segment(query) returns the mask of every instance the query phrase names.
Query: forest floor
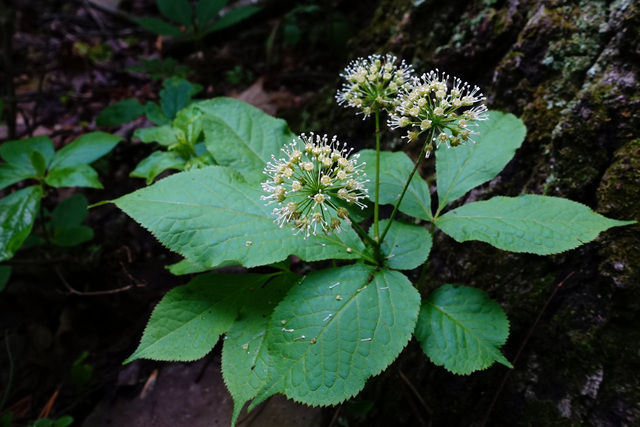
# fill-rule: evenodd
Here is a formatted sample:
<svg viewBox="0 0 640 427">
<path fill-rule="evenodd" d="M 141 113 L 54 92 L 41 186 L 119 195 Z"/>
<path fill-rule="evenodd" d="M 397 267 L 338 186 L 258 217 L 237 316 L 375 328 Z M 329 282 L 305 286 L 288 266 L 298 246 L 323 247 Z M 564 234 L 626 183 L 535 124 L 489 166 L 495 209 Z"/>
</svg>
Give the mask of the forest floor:
<svg viewBox="0 0 640 427">
<path fill-rule="evenodd" d="M 0 126 L 0 141 L 43 135 L 50 137 L 58 148 L 88 132 L 99 130 L 114 133 L 125 138 L 110 155 L 96 164 L 104 190 L 55 189 L 47 198 L 47 210 L 77 191 L 85 195 L 91 204 L 114 199 L 144 186 L 144 180 L 128 177 L 138 162 L 150 153 L 151 148 L 132 138 L 133 130 L 151 125 L 144 116 L 125 125 L 105 128 L 96 125 L 97 114 L 110 104 L 131 97 L 143 102 L 157 100 L 163 78 L 151 78 L 150 73 L 128 70 L 145 60 L 175 58 L 163 71 L 166 75 L 186 73 L 188 80 L 203 86 L 200 99 L 221 96 L 237 97 L 272 114 L 303 121 L 306 104 L 321 87 L 336 80 L 341 69 L 349 60 L 346 41 L 365 21 L 367 2 L 302 2 L 306 8 L 292 8 L 292 2 L 265 2 L 270 6 L 245 22 L 196 43 L 154 35 L 133 23 L 127 16 L 159 16 L 153 0 L 124 2 L 119 10 L 115 1 L 95 0 L 44 3 L 31 0 L 18 2 L 13 43 L 13 76 L 17 102 L 16 135 L 11 139 L 6 122 Z M 36 419 L 72 416 L 75 424 L 90 427 L 112 425 L 125 426 L 228 425 L 233 404 L 221 379 L 219 346 L 202 361 L 190 363 L 163 363 L 141 360 L 122 366 L 122 362 L 134 351 L 153 307 L 169 289 L 186 281 L 167 272 L 164 266 L 180 259 L 161 246 L 150 234 L 110 204 L 90 209 L 86 222 L 95 232 L 93 241 L 68 249 L 41 246 L 20 250 L 7 264 L 13 267 L 11 279 L 0 295 L 0 384 L 0 415 L 12 412 L 14 426 L 31 425 Z M 281 399 L 273 399 L 263 408 L 241 419 L 240 425 L 328 425 L 334 414 L 306 408 Z M 335 21 L 345 24 L 336 30 Z"/>
</svg>

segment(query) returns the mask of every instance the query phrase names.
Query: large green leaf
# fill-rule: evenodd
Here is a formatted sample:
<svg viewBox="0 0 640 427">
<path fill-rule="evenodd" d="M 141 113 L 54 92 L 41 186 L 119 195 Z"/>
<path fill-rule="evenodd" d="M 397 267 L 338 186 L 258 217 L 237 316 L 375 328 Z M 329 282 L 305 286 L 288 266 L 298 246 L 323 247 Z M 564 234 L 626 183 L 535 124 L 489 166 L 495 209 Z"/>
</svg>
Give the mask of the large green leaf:
<svg viewBox="0 0 640 427">
<path fill-rule="evenodd" d="M 489 111 L 489 121 L 480 122 L 475 130 L 481 133 L 475 144 L 469 144 L 449 149 L 442 147 L 436 151 L 437 190 L 439 201 L 438 211 L 442 210 L 449 203 L 460 197 L 470 190 L 496 177 L 513 157 L 516 151 L 521 145 L 526 135 L 526 128 L 520 119 L 511 114 L 494 111 Z"/>
<path fill-rule="evenodd" d="M 259 182 L 265 180 L 263 170 L 272 155 L 278 156 L 282 148 L 296 137 L 289 129 L 285 121 L 272 117 L 242 101 L 228 98 L 218 98 L 198 103 L 197 107 L 205 114 L 205 123 L 204 127 L 206 146 L 218 164 L 231 167 L 241 173 L 248 182 Z"/>
<path fill-rule="evenodd" d="M 20 247 L 31 231 L 37 214 L 43 191 L 42 186 L 32 186 L 17 191 L 5 197 L 0 200 L 0 261 L 10 259 Z"/>
<path fill-rule="evenodd" d="M 498 349 L 506 342 L 509 330 L 509 323 L 501 307 L 481 290 L 464 286 L 445 285 L 436 290 L 429 298 L 423 301 L 419 316 L 415 334 L 423 350 L 432 362 L 456 374 L 466 374 L 489 367 L 496 361 L 509 367 L 513 367 Z"/>
<path fill-rule="evenodd" d="M 167 18 L 175 21 L 188 28 L 193 27 L 193 20 L 192 9 L 189 0 L 156 0 L 160 12 Z"/>
<path fill-rule="evenodd" d="M 328 405 L 337 404 L 357 394 L 364 386 L 367 379 L 385 369 L 398 355 L 408 342 L 414 329 L 420 305 L 420 297 L 407 278 L 397 271 L 381 270 L 366 265 L 353 265 L 335 269 L 318 271 L 310 274 L 299 285 L 295 286 L 274 311 L 267 334 L 267 338 L 274 366 L 269 383 L 258 395 L 251 405 L 253 407 L 274 393 L 282 393 L 296 401 L 311 405 Z"/>
<path fill-rule="evenodd" d="M 435 223 L 444 232 L 459 242 L 478 240 L 486 242 L 500 249 L 516 252 L 523 252 L 544 255 L 558 253 L 575 248 L 596 238 L 600 232 L 612 227 L 632 224 L 634 221 L 620 221 L 609 219 L 596 213 L 586 206 L 566 199 L 536 195 L 523 195 L 515 198 L 495 197 L 487 201 L 474 202 L 453 210 L 438 218 Z"/>
<path fill-rule="evenodd" d="M 386 265 L 390 268 L 403 270 L 416 268 L 426 261 L 432 245 L 432 239 L 430 233 L 423 226 L 403 223 L 396 220 L 392 224 L 381 246 L 382 252 L 386 260 Z M 382 220 L 380 223 L 380 230 L 384 230 L 388 224 L 388 220 Z M 369 230 L 370 237 L 373 237 L 374 231 L 373 226 Z"/>
<path fill-rule="evenodd" d="M 50 171 L 81 165 L 87 165 L 110 152 L 122 139 L 121 137 L 103 132 L 93 132 L 84 135 L 57 151 L 50 164 Z"/>
<path fill-rule="evenodd" d="M 403 152 L 395 152 L 381 151 L 380 156 L 380 189 L 379 200 L 381 204 L 395 204 L 414 166 L 410 158 Z M 427 183 L 416 173 L 401 203 L 399 210 L 404 213 L 425 220 L 431 220 L 432 215 L 430 205 L 430 193 Z M 366 162 L 365 170 L 370 181 L 366 184 L 370 197 L 373 198 L 375 193 L 375 162 L 376 156 L 374 150 L 361 150 L 360 155 L 360 161 Z"/>
<path fill-rule="evenodd" d="M 234 408 L 232 420 L 233 426 L 244 404 L 255 396 L 268 382 L 268 375 L 269 367 L 273 364 L 266 340 L 266 333 L 271 316 L 275 307 L 283 298 L 292 285 L 299 281 L 299 277 L 294 274 L 280 274 L 268 282 L 265 286 L 255 289 L 251 299 L 245 307 L 241 310 L 237 319 L 226 334 L 222 356 L 222 372 L 225 383 L 234 400 Z"/>
<path fill-rule="evenodd" d="M 308 261 L 334 258 L 342 259 L 373 258 L 365 253 L 364 245 L 353 230 L 345 225 L 346 232 L 329 236 L 321 234 L 304 239 L 299 235 L 295 235 L 288 227 L 280 228 L 273 221 L 272 206 L 265 206 L 261 198 L 263 193 L 259 185 L 246 183 L 242 177 L 229 168 L 211 166 L 202 169 L 175 174 L 149 186 L 114 201 L 117 206 L 150 231 L 168 248 L 181 254 L 194 264 L 212 268 L 229 261 L 233 261 L 248 267 L 264 265 L 283 260 L 292 253 Z"/>
<path fill-rule="evenodd" d="M 205 274 L 196 277 L 185 285 L 169 291 L 155 308 L 145 330 L 139 346 L 126 362 L 141 358 L 170 361 L 187 361 L 196 360 L 206 355 L 216 344 L 220 336 L 230 328 L 240 309 L 251 297 L 253 289 L 261 286 L 272 276 L 253 274 L 232 275 L 218 274 Z"/>
<path fill-rule="evenodd" d="M 99 126 L 117 126 L 134 120 L 141 116 L 145 113 L 145 107 L 139 103 L 137 99 L 124 99 L 108 106 L 100 112 L 96 118 L 96 124 Z"/>
</svg>

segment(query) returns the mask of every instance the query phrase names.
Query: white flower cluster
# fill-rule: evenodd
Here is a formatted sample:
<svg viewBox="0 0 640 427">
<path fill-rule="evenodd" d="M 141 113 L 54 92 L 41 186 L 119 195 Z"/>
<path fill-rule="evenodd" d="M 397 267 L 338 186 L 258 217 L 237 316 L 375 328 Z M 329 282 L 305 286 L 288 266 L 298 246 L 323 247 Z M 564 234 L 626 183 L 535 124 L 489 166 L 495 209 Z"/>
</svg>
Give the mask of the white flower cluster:
<svg viewBox="0 0 640 427">
<path fill-rule="evenodd" d="M 338 104 L 359 109 L 363 113 L 365 118 L 377 108 L 392 111 L 398 104 L 398 95 L 400 91 L 408 89 L 413 73 L 412 67 L 403 61 L 396 66 L 397 57 L 388 54 L 383 57 L 379 55 L 371 55 L 367 58 L 360 58 L 350 63 L 341 75 L 346 81 L 336 95 Z"/>
<path fill-rule="evenodd" d="M 306 239 L 310 234 L 315 234 L 320 230 L 328 234 L 334 230 L 341 231 L 341 219 L 350 224 L 347 210 L 343 205 L 356 205 L 363 209 L 367 206 L 361 202 L 367 197 L 367 191 L 364 187 L 366 174 L 362 170 L 364 163 L 358 164 L 358 154 L 352 155 L 345 143 L 341 148 L 335 136 L 330 141 L 326 135 L 321 136 L 310 133 L 309 138 L 304 134 L 281 150 L 286 156 L 277 160 L 274 155 L 263 172 L 270 178 L 261 185 L 267 195 L 261 197 L 269 204 L 277 203 L 278 207 L 273 210 L 274 220 L 281 228 L 288 223 L 292 223 L 297 235 L 301 231 Z"/>
<path fill-rule="evenodd" d="M 451 85 L 449 85 L 450 76 L 446 74 L 441 74 L 437 69 L 427 74 L 423 74 L 421 78 L 415 78 L 409 89 L 404 92 L 400 99 L 400 103 L 392 113 L 388 123 L 392 129 L 410 127 L 405 137 L 409 141 L 416 140 L 421 133 L 431 130 L 435 131 L 433 141 L 427 141 L 427 156 L 443 142 L 449 147 L 454 147 L 469 141 L 475 142 L 472 136 L 480 134 L 471 128 L 478 126 L 478 121 L 488 120 L 487 108 L 484 102 L 486 98 L 482 94 L 477 86 L 472 87 L 458 78 L 454 77 Z"/>
</svg>

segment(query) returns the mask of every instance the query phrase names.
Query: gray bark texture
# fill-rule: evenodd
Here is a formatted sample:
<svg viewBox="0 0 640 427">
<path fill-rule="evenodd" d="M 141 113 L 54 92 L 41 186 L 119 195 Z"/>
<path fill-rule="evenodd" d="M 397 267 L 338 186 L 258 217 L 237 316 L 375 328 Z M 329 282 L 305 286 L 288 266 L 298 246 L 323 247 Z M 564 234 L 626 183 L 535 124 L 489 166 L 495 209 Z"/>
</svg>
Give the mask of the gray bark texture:
<svg viewBox="0 0 640 427">
<path fill-rule="evenodd" d="M 523 119 L 529 133 L 514 159 L 497 179 L 467 195 L 462 203 L 499 195 L 514 196 L 525 192 L 563 197 L 583 203 L 611 218 L 640 221 L 640 83 L 640 18 L 638 3 L 628 0 L 606 1 L 499 0 L 453 1 L 386 0 L 379 3 L 375 16 L 351 46 L 353 57 L 389 52 L 412 63 L 419 74 L 435 68 L 482 87 L 490 108 L 510 112 Z M 533 333 L 511 370 L 499 365 L 469 376 L 456 376 L 430 363 L 414 341 L 390 369 L 372 381 L 357 399 L 376 402 L 364 418 L 353 417 L 353 425 L 416 425 L 451 426 L 640 426 L 640 225 L 634 225 L 605 231 L 596 241 L 560 255 L 547 257 L 503 252 L 480 242 L 459 244 L 437 231 L 428 269 L 430 280 L 424 296 L 444 283 L 458 283 L 482 288 L 501 304 L 511 321 L 511 334 L 503 353 L 513 362 L 534 323 Z M 330 120 L 343 140 L 368 140 L 373 124 L 353 118 L 352 112 L 327 108 L 324 120 Z M 387 134 L 386 144 L 416 154 L 420 149 L 400 143 L 397 136 Z M 424 178 L 432 178 L 433 164 L 423 170 Z M 558 289 L 558 284 L 572 272 L 572 276 Z M 556 294 L 542 310 L 556 288 Z"/>
</svg>

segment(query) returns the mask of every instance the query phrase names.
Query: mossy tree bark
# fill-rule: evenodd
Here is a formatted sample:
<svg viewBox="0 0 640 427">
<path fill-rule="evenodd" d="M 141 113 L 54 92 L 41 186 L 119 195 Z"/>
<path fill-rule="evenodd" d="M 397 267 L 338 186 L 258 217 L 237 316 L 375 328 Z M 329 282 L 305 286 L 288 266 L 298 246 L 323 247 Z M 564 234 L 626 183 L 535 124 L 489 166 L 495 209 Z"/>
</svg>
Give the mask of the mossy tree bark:
<svg viewBox="0 0 640 427">
<path fill-rule="evenodd" d="M 352 45 L 352 57 L 389 52 L 409 61 L 421 73 L 436 67 L 482 88 L 492 109 L 507 111 L 523 118 L 528 128 L 528 138 L 501 176 L 469 195 L 461 203 L 493 196 L 532 193 L 563 197 L 586 204 L 613 219 L 640 220 L 640 83 L 640 16 L 637 3 L 625 0 L 607 1 L 497 0 L 453 1 L 381 0 L 374 18 Z M 484 289 L 502 304 L 511 321 L 511 336 L 504 352 L 512 361 L 548 298 L 566 275 L 574 273 L 558 290 L 540 320 L 497 399 L 492 411 L 488 410 L 508 370 L 500 365 L 467 377 L 455 376 L 429 363 L 413 342 L 396 364 L 367 388 L 358 398 L 376 401 L 363 423 L 388 421 L 388 425 L 555 425 L 619 426 L 640 424 L 640 224 L 607 231 L 597 241 L 570 252 L 551 257 L 505 253 L 481 243 L 458 243 L 437 232 L 429 268 L 429 291 L 445 283 L 462 283 Z M 343 140 L 358 139 L 370 133 L 371 123 L 355 124 L 352 112 L 341 110 L 329 116 Z M 387 135 L 387 145 L 405 148 L 394 135 Z M 403 374 L 424 399 L 424 406 L 401 376 Z M 417 153 L 420 147 L 405 147 Z M 432 171 L 427 165 L 425 177 Z"/>
</svg>

